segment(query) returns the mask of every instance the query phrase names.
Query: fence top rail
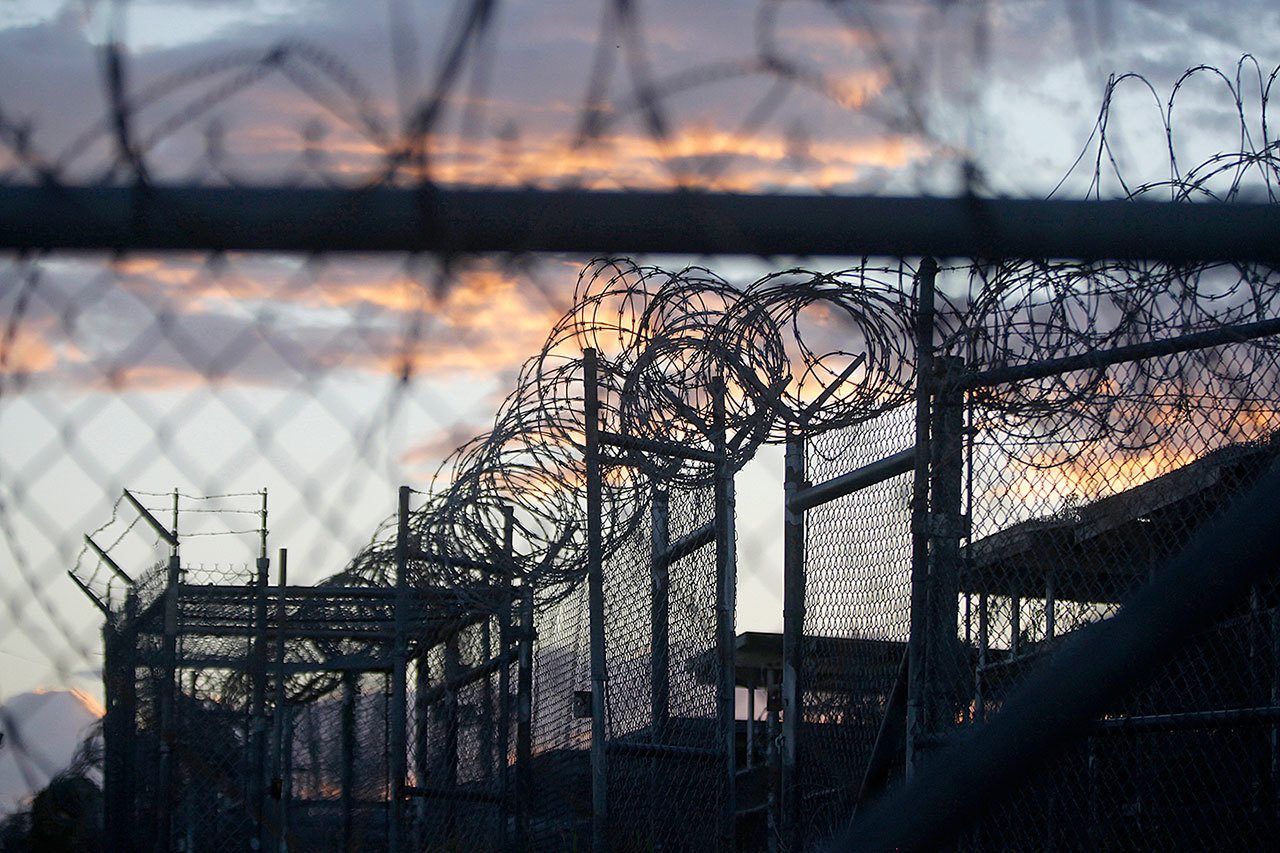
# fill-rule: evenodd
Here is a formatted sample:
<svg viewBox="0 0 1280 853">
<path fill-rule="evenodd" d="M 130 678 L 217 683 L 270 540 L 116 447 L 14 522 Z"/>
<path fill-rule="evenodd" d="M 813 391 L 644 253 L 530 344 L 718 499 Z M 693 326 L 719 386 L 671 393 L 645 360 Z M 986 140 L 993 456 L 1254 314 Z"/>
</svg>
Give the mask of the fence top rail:
<svg viewBox="0 0 1280 853">
<path fill-rule="evenodd" d="M 1182 203 L 1110 200 L 1058 200 L 737 194 L 690 191 L 646 192 L 421 187 L 348 189 L 283 187 L 109 186 L 11 186 L 0 187 L 0 248 L 23 250 L 390 251 L 643 253 L 850 256 L 1028 257 L 1033 258 L 1280 262 L 1280 206 L 1257 203 Z"/>
</svg>

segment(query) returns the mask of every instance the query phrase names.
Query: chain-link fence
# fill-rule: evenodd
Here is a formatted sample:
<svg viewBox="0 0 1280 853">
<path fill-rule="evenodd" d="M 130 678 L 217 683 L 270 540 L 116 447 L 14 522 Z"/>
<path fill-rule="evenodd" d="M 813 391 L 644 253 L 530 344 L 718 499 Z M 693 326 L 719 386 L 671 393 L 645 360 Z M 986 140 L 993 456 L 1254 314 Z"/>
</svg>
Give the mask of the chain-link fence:
<svg viewBox="0 0 1280 853">
<path fill-rule="evenodd" d="M 948 4 L 908 4 L 877 29 L 870 11 L 839 3 L 791 19 L 765 3 L 739 55 L 660 73 L 650 66 L 638 4 L 606 3 L 578 128 L 563 145 L 521 141 L 510 117 L 491 146 L 473 144 L 488 98 L 496 3 L 465 2 L 448 25 L 436 77 L 421 100 L 408 4 L 390 4 L 396 109 L 389 112 L 336 54 L 299 40 L 161 66 L 138 88 L 117 9 L 101 50 L 107 118 L 50 148 L 42 132 L 0 110 L 0 295 L 1 525 L 23 597 L 2 632 L 53 658 L 59 676 L 101 669 L 105 702 L 102 757 L 84 749 L 74 772 L 104 781 L 106 839 L 117 849 L 819 849 L 903 782 L 927 777 L 950 741 L 996 719 L 1041 664 L 1120 608 L 1270 466 L 1274 454 L 1275 146 L 1267 134 L 1267 76 L 1194 71 L 1174 93 L 1207 77 L 1226 84 L 1241 138 L 1190 169 L 1174 155 L 1173 100 L 1160 108 L 1171 174 L 1143 184 L 1116 174 L 1121 202 L 984 200 L 991 177 L 928 121 L 910 69 L 888 54 L 881 35 L 948 31 Z M 1148 679 L 1093 718 L 1084 738 L 953 843 L 963 848 L 1263 846 L 1279 821 L 1276 585 L 1265 580 Z M 738 561 L 741 469 L 769 443 L 788 446 L 781 630 L 738 633 Z M 748 108 L 729 136 L 674 133 L 669 107 L 689 92 L 717 85 Z M 297 110 L 300 138 L 224 132 L 220 110 L 250 91 L 253 117 Z M 102 641 L 51 594 L 43 551 L 55 555 L 106 624 Z M 830 112 L 852 108 L 888 135 L 861 154 L 825 138 Z M 1109 191 L 1109 111 L 1125 80 L 1108 83 L 1088 195 Z M 668 269 L 591 254 L 619 249 L 692 255 L 711 266 Z M 924 162 L 959 158 L 958 178 L 894 183 L 893 170 Z M 850 197 L 847 191 L 907 187 L 967 191 L 951 199 Z M 269 186 L 251 187 L 231 139 L 260 146 Z M 879 61 L 839 65 L 821 34 L 839 31 Z M 443 457 L 431 488 L 380 525 L 402 481 L 425 482 Z M 811 271 L 722 258 L 803 255 Z M 294 583 L 267 524 L 293 547 Z M 931 255 L 1001 259 L 954 263 L 937 274 Z M 973 20 L 973 44 L 985 44 L 989 21 Z M 714 192 L 608 192 L 620 186 Z"/>
</svg>

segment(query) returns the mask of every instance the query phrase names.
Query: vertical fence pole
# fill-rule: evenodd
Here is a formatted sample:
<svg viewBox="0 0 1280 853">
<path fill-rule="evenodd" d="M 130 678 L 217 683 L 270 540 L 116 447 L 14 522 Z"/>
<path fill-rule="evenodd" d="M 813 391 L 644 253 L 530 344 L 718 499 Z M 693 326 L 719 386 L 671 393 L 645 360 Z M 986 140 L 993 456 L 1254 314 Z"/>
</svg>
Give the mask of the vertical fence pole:
<svg viewBox="0 0 1280 853">
<path fill-rule="evenodd" d="M 723 851 L 736 851 L 736 777 L 737 773 L 735 629 L 736 593 L 736 571 L 735 500 L 733 472 L 728 456 L 727 429 L 725 407 L 725 387 L 723 381 L 718 379 L 713 390 L 713 437 L 716 455 L 714 494 L 717 578 L 716 615 L 719 674 L 717 703 L 722 747 L 724 754 L 720 841 Z"/>
<path fill-rule="evenodd" d="M 414 767 L 416 784 L 420 787 L 426 785 L 428 777 L 428 755 L 427 744 L 429 724 L 429 706 L 425 699 L 430 683 L 429 649 L 423 644 L 418 647 L 414 677 L 415 691 L 414 715 L 415 723 L 414 746 Z M 414 850 L 422 850 L 425 844 L 427 806 L 425 797 L 417 797 L 414 806 L 415 829 L 414 842 Z"/>
<path fill-rule="evenodd" d="M 390 820 L 388 846 L 391 853 L 398 853 L 402 844 L 404 789 L 407 773 L 407 668 L 408 664 L 407 609 L 410 487 L 403 485 L 398 489 L 395 592 L 394 605 L 394 642 L 392 654 L 392 689 L 389 732 L 390 748 Z"/>
<path fill-rule="evenodd" d="M 803 685 L 801 681 L 805 608 L 804 539 L 804 511 L 791 509 L 791 499 L 805 483 L 805 444 L 802 436 L 793 433 L 786 442 L 784 493 L 786 501 L 784 521 L 783 683 L 783 694 L 781 798 L 781 825 L 785 848 L 790 851 L 803 850 L 802 814 L 803 782 L 800 774 L 802 755 L 801 732 L 803 712 Z"/>
<path fill-rule="evenodd" d="M 342 680 L 344 688 L 340 716 L 340 748 L 341 818 L 342 850 L 347 851 L 354 850 L 354 766 L 356 745 L 355 719 L 357 691 L 357 675 L 352 671 L 343 671 Z"/>
<path fill-rule="evenodd" d="M 286 701 L 284 707 L 282 779 L 278 833 L 280 841 L 278 851 L 287 851 L 289 846 L 289 825 L 290 807 L 294 787 L 293 764 L 294 759 L 293 752 L 294 725 L 293 714 Z"/>
<path fill-rule="evenodd" d="M 930 616 L 925 636 L 927 655 L 925 666 L 925 724 L 932 735 L 955 718 L 955 713 L 967 691 L 963 683 L 968 667 L 958 634 L 959 584 L 962 539 L 967 533 L 963 516 L 964 440 L 964 393 L 949 378 L 959 376 L 964 364 L 957 358 L 934 358 L 936 374 L 930 441 L 931 454 L 928 583 L 928 605 Z"/>
<path fill-rule="evenodd" d="M 251 770 L 248 781 L 248 800 L 255 827 L 254 837 L 260 850 L 266 839 L 267 805 L 265 791 L 267 755 L 265 706 L 267 671 L 267 593 L 270 563 L 267 553 L 267 492 L 263 488 L 260 515 L 260 551 L 256 563 L 256 574 L 254 605 L 254 642 L 252 650 L 251 671 L 252 692 L 249 712 L 250 730 L 249 734 Z"/>
<path fill-rule="evenodd" d="M 499 802 L 498 815 L 498 829 L 503 847 L 510 850 L 513 845 L 513 833 L 510 825 L 511 797 L 510 739 L 512 698 L 510 688 L 510 665 L 508 659 L 512 646 L 512 602 L 515 581 L 514 544 L 514 508 L 508 504 L 501 507 L 503 518 L 503 551 L 509 567 L 499 604 L 498 620 L 499 648 L 504 661 L 498 672 L 498 715 L 497 738 Z"/>
<path fill-rule="evenodd" d="M 534 607 L 534 587 L 524 583 L 519 590 L 521 614 L 519 629 L 519 644 L 517 678 L 517 708 L 515 806 L 516 850 L 524 850 L 527 846 L 528 819 L 532 802 L 532 697 L 533 675 Z"/>
<path fill-rule="evenodd" d="M 166 581 L 162 649 L 164 683 L 160 692 L 160 728 L 158 798 L 156 850 L 166 851 L 171 847 L 172 813 L 175 787 L 174 782 L 175 772 L 173 754 L 176 737 L 177 665 L 177 631 L 178 627 L 180 559 L 178 545 L 178 508 L 179 494 L 175 488 L 173 496 L 172 542 Z"/>
<path fill-rule="evenodd" d="M 104 818 L 104 840 L 107 853 L 128 853 L 134 849 L 136 802 L 135 794 L 137 709 L 136 702 L 137 595 L 131 588 L 127 594 L 123 618 L 109 619 L 104 628 L 104 696 L 106 707 L 104 755 L 104 791 L 106 795 L 106 808 Z"/>
<path fill-rule="evenodd" d="M 604 617 L 602 511 L 603 492 L 599 448 L 599 409 L 598 358 L 595 349 L 584 350 L 583 363 L 585 436 L 585 472 L 586 476 L 589 620 L 592 694 L 592 715 L 590 755 L 592 790 L 592 848 L 595 853 L 603 853 L 608 850 L 608 817 L 606 739 L 606 696 L 607 674 Z"/>
<path fill-rule="evenodd" d="M 286 750 L 291 749 L 291 743 L 285 738 L 285 717 L 288 713 L 286 677 L 284 667 L 286 652 L 286 617 L 287 549 L 281 548 L 278 552 L 278 580 L 276 612 L 275 678 L 273 728 L 274 732 L 274 748 L 271 793 L 276 802 L 275 826 L 272 849 L 279 853 L 285 845 L 284 827 L 287 801 L 285 780 Z"/>
<path fill-rule="evenodd" d="M 655 487 L 652 491 L 650 510 L 651 553 L 650 564 L 650 635 L 651 741 L 655 744 L 665 743 L 669 717 L 669 496 L 666 490 Z M 658 779 L 661 759 L 655 755 L 649 762 L 649 792 L 648 801 L 649 835 L 651 843 L 657 844 L 657 832 L 658 800 L 664 790 Z"/>
<path fill-rule="evenodd" d="M 459 635 L 456 631 L 445 640 L 443 676 L 446 685 L 445 704 L 445 734 L 443 756 L 443 783 L 446 799 L 445 806 L 444 835 L 447 846 L 456 844 L 457 823 L 460 716 L 458 688 L 454 686 L 462 670 Z"/>
<path fill-rule="evenodd" d="M 932 258 L 923 258 L 917 278 L 916 333 L 916 359 L 915 460 L 911 512 L 912 559 L 911 568 L 910 623 L 908 643 L 908 679 L 906 757 L 906 773 L 909 780 L 920 770 L 920 745 L 927 724 L 924 718 L 927 684 L 925 668 L 927 659 L 926 628 L 928 621 L 928 546 L 930 450 L 930 418 L 933 371 L 934 293 L 937 264 Z"/>
</svg>

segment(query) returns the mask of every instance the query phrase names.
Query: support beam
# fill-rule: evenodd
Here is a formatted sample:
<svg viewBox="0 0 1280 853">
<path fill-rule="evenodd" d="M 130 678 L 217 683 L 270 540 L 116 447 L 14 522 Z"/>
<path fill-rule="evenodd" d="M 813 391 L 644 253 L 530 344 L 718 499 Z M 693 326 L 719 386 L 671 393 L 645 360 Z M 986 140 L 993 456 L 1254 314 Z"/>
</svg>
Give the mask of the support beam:
<svg viewBox="0 0 1280 853">
<path fill-rule="evenodd" d="M 674 563 L 704 547 L 713 544 L 716 540 L 717 530 L 715 520 L 693 530 L 670 543 L 665 550 L 665 559 L 668 565 Z"/>
<path fill-rule="evenodd" d="M 685 190 L 661 191 L 516 190 L 375 187 L 367 189 L 160 186 L 88 187 L 11 186 L 0 187 L 0 249 L 272 251 L 374 251 L 646 253 L 838 256 L 862 255 L 972 257 L 1120 258 L 1172 261 L 1280 262 L 1280 210 L 1272 204 L 994 199 L 715 193 Z"/>
<path fill-rule="evenodd" d="M 685 445 L 652 439 L 622 435 L 608 431 L 598 430 L 599 445 L 644 451 L 667 457 L 714 464 L 719 460 L 720 454 Z"/>
<path fill-rule="evenodd" d="M 1141 360 L 1189 352 L 1236 343 L 1243 343 L 1280 334 L 1280 319 L 1268 319 L 1249 323 L 1232 325 L 1156 341 L 1150 341 L 1026 364 L 992 369 L 950 377 L 950 381 L 963 390 L 971 390 L 1059 375 L 1080 370 L 1102 370 L 1115 365 Z"/>
<path fill-rule="evenodd" d="M 802 512 L 832 501 L 914 470 L 916 449 L 912 447 L 821 483 L 799 489 L 787 506 L 794 511 Z"/>
</svg>

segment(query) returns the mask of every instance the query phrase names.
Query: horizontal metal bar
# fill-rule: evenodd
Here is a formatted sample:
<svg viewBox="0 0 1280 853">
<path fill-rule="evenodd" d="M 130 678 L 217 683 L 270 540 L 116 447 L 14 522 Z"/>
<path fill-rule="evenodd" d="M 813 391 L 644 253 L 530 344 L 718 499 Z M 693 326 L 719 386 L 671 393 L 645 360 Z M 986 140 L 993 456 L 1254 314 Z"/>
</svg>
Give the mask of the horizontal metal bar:
<svg viewBox="0 0 1280 853">
<path fill-rule="evenodd" d="M 664 555 L 668 562 L 672 563 L 714 542 L 716 532 L 714 522 L 709 522 L 700 527 L 678 538 L 670 543 Z"/>
<path fill-rule="evenodd" d="M 1248 708 L 1209 710 L 1120 717 L 1098 720 L 1093 727 L 1095 734 L 1116 734 L 1130 732 L 1144 732 L 1178 730 L 1191 730 L 1251 724 L 1262 725 L 1280 722 L 1280 707 L 1253 707 Z"/>
<path fill-rule="evenodd" d="M 286 662 L 282 665 L 272 665 L 273 669 L 281 668 L 287 674 L 352 671 L 357 672 L 389 672 L 393 665 L 390 657 L 380 658 L 346 655 L 324 661 L 300 661 Z M 243 655 L 235 657 L 197 656 L 180 656 L 177 661 L 178 667 L 188 669 L 222 669 L 249 672 L 253 664 L 248 656 Z M 139 659 L 141 664 L 160 665 L 163 661 L 162 656 L 158 653 L 142 655 Z"/>
<path fill-rule="evenodd" d="M 598 433 L 601 444 L 627 449 L 641 450 L 669 457 L 712 463 L 720 462 L 720 457 L 717 453 L 675 443 L 618 434 L 602 430 Z"/>
<path fill-rule="evenodd" d="M 447 565 L 477 570 L 488 574 L 506 576 L 509 572 L 493 564 L 458 555 L 438 554 L 419 550 L 409 549 L 407 558 L 412 561 L 420 561 L 430 563 L 434 565 Z"/>
<path fill-rule="evenodd" d="M 798 490 L 787 502 L 787 510 L 791 512 L 801 512 L 848 495 L 856 491 L 872 486 L 913 470 L 915 462 L 915 448 L 912 447 L 821 483 Z"/>
<path fill-rule="evenodd" d="M 483 790 L 471 790 L 463 788 L 453 788 L 414 786 L 404 786 L 403 790 L 406 797 L 413 797 L 471 802 L 492 803 L 496 804 L 501 802 L 503 796 L 498 792 Z"/>
<path fill-rule="evenodd" d="M 612 754 L 637 757 L 674 758 L 708 761 L 719 761 L 723 759 L 724 753 L 718 749 L 675 745 L 649 743 L 634 741 L 610 741 L 605 744 L 606 751 Z"/>
<path fill-rule="evenodd" d="M 316 628 L 300 626 L 291 619 L 286 630 L 288 639 L 349 639 L 355 641 L 389 641 L 395 639 L 395 632 L 391 630 L 364 630 L 351 627 L 345 628 Z M 252 637 L 257 635 L 257 629 L 250 625 L 213 625 L 194 623 L 190 620 L 180 618 L 178 629 L 180 634 L 194 636 Z M 268 622 L 268 632 L 276 632 L 275 627 Z"/>
<path fill-rule="evenodd" d="M 275 186 L 247 187 L 61 187 L 0 186 L 0 247 L 17 249 L 144 250 L 537 252 L 729 254 L 771 255 L 1104 258 L 1180 261 L 1280 261 L 1280 206 L 1254 203 L 1179 203 L 1139 201 L 930 198 L 715 193 L 685 190 L 651 192 L 515 189 L 370 188 L 353 190 Z"/>
<path fill-rule="evenodd" d="M 1021 365 L 997 368 L 949 378 L 950 384 L 962 390 L 970 390 L 1089 369 L 1098 369 L 1149 358 L 1171 355 L 1235 343 L 1240 343 L 1280 334 L 1280 319 L 1270 319 L 1223 327 L 1162 340 L 1146 342 Z"/>
<path fill-rule="evenodd" d="M 385 587 L 316 586 L 288 586 L 283 588 L 286 600 L 294 598 L 367 598 L 378 599 L 380 604 L 388 605 L 395 595 L 395 588 Z M 238 601 L 255 599 L 260 589 L 254 584 L 179 584 L 179 593 L 182 598 Z M 270 586 L 265 589 L 267 596 L 278 600 L 282 587 Z"/>
<path fill-rule="evenodd" d="M 517 651 L 514 647 L 482 664 L 473 667 L 453 678 L 442 683 L 431 686 L 417 699 L 419 703 L 430 704 L 461 688 L 491 675 L 503 667 L 514 663 L 517 659 Z"/>
</svg>

